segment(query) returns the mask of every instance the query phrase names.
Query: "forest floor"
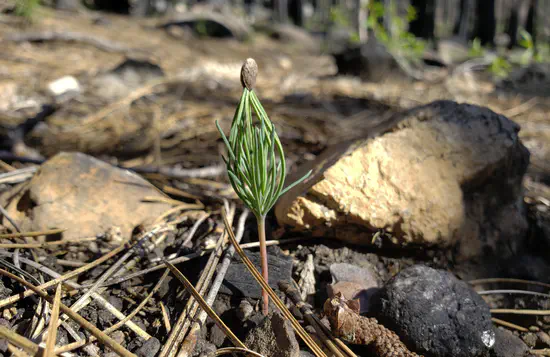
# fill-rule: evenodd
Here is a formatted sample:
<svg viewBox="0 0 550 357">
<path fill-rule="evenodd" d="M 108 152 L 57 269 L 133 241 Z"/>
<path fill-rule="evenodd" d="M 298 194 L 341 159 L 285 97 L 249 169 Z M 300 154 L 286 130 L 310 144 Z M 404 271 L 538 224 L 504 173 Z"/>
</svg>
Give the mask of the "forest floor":
<svg viewBox="0 0 550 357">
<path fill-rule="evenodd" d="M 242 210 L 220 167 L 222 144 L 214 122 L 219 119 L 223 128 L 228 129 L 241 91 L 240 68 L 245 58 L 253 57 L 260 67 L 256 91 L 279 132 L 291 171 L 298 165 L 310 161 L 332 144 L 364 138 L 373 126 L 406 109 L 443 99 L 486 106 L 521 125 L 520 137 L 531 153 L 531 162 L 524 182 L 533 231 L 539 230 L 543 218 L 550 223 L 550 97 L 524 95 L 514 91 L 503 91 L 486 76 L 457 69 L 435 82 L 414 81 L 408 78 L 392 76 L 378 83 L 362 82 L 355 78 L 339 76 L 332 57 L 319 51 L 305 50 L 300 43 L 278 41 L 258 32 L 247 40 L 199 37 L 184 30 L 167 30 L 158 26 L 170 20 L 165 18 L 139 19 L 89 12 L 75 13 L 39 9 L 31 23 L 12 15 L 0 14 L 0 131 L 4 138 L 2 157 L 8 163 L 3 169 L 17 171 L 32 164 L 23 161 L 41 162 L 61 151 L 84 152 L 120 167 L 133 169 L 173 198 L 201 208 L 178 213 L 179 226 L 166 228 L 173 247 L 194 236 L 186 253 L 201 251 L 206 255 L 180 267 L 193 283 L 211 267 L 210 250 L 223 231 L 220 211 L 224 200 Z M 377 278 L 383 282 L 398 271 L 419 261 L 431 266 L 451 270 L 463 279 L 490 277 L 507 263 L 498 262 L 496 267 L 488 268 L 486 262 L 457 266 L 447 252 L 434 249 L 419 251 L 379 251 L 374 248 L 359 248 L 326 239 L 315 240 L 283 230 L 271 216 L 272 239 L 301 238 L 300 242 L 283 245 L 272 254 L 293 257 L 292 275 L 298 278 L 310 254 L 325 272 L 317 272 L 315 286 L 322 292 L 311 300 L 318 309 L 326 297 L 324 290 L 330 279 L 328 268 L 332 263 L 367 261 L 377 268 Z M 167 298 L 155 297 L 135 319 L 138 326 L 124 332 L 117 341 L 133 352 L 144 344 L 133 333 L 156 337 L 163 348 L 188 298 L 173 280 L 161 286 L 159 295 Z M 113 250 L 112 242 L 91 240 L 75 243 L 63 250 L 27 239 L 2 239 L 4 255 L 13 257 L 19 250 L 9 248 L 9 244 L 39 244 L 31 249 L 41 264 L 62 275 Z M 104 297 L 124 311 L 130 311 L 146 296 L 158 280 L 158 272 L 102 287 Z M 34 300 L 26 299 L 14 305 L 3 305 L 3 320 L 21 333 L 28 331 L 35 310 L 43 313 Z M 81 87 L 76 95 L 53 97 L 48 91 L 48 84 L 64 76 L 73 76 Z M 114 323 L 111 315 L 101 313 L 101 308 L 94 304 L 83 309 L 82 316 L 104 329 Z M 91 286 L 111 266 L 105 263 L 91 269 L 78 279 L 79 286 Z M 242 243 L 256 241 L 254 222 L 249 218 Z M 517 317 L 512 321 L 526 327 L 541 325 L 539 318 Z M 535 305 L 538 309 L 548 303 L 525 298 L 512 301 L 513 306 Z M 220 298 L 217 308 L 221 312 L 237 308 L 235 300 Z M 133 257 L 136 272 L 151 267 L 150 260 Z M 71 342 L 69 328 L 59 330 L 58 346 Z M 24 179 L 2 181 L 3 193 L 28 177 Z M 540 268 L 533 261 L 533 276 L 539 276 L 548 269 L 546 263 Z M 77 290 L 63 300 L 67 305 L 82 296 Z M 4 283 L 14 295 L 21 290 L 15 283 Z M 4 219 L 3 233 L 13 233 L 13 227 Z M 171 172 L 170 176 L 154 170 L 159 165 Z M 493 299 L 494 308 L 511 302 Z M 30 274 L 36 275 L 38 270 L 23 264 Z M 529 347 L 538 348 L 545 345 L 538 341 Z M 18 160 L 12 154 L 31 160 Z M 170 247 L 163 254 L 175 253 Z"/>
</svg>

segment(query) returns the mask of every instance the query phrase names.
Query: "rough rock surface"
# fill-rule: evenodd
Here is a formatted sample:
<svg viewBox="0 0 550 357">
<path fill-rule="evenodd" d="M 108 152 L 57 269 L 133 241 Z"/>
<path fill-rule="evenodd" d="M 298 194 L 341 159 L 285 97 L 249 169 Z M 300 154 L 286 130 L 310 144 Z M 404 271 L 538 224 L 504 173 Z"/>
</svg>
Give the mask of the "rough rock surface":
<svg viewBox="0 0 550 357">
<path fill-rule="evenodd" d="M 135 351 L 135 354 L 139 357 L 148 357 L 155 356 L 160 349 L 161 345 L 160 341 L 156 338 L 155 337 L 151 337 L 150 339 L 145 342 L 142 346 Z"/>
<path fill-rule="evenodd" d="M 265 318 L 257 327 L 253 329 L 244 341 L 245 345 L 266 357 L 298 357 L 300 354 L 299 345 L 292 327 L 291 323 L 276 311 L 270 318 Z"/>
<path fill-rule="evenodd" d="M 132 172 L 114 167 L 109 164 L 80 153 L 60 153 L 42 165 L 32 179 L 26 184 L 17 187 L 2 197 L 2 201 L 8 200 L 7 211 L 23 231 L 38 231 L 55 228 L 67 229 L 62 233 L 64 239 L 72 239 L 95 236 L 104 233 L 113 227 L 119 227 L 124 240 L 130 238 L 132 231 L 137 225 L 151 221 L 170 208 L 169 204 L 143 201 L 147 197 L 166 197 L 148 182 Z"/>
<path fill-rule="evenodd" d="M 241 297 L 261 298 L 262 289 L 242 262 L 240 257 L 235 256 L 227 271 L 225 278 L 220 289 L 220 293 Z M 282 280 L 290 280 L 292 276 L 292 259 L 282 253 L 279 247 L 268 247 L 268 258 L 269 284 L 274 290 L 278 290 L 278 282 Z M 259 252 L 253 252 L 247 251 L 245 253 L 260 272 L 261 268 L 260 256 Z"/>
<path fill-rule="evenodd" d="M 367 262 L 364 267 L 362 267 L 347 263 L 337 263 L 331 264 L 329 269 L 334 283 L 344 281 L 353 282 L 357 283 L 361 285 L 366 289 L 378 286 L 378 282 L 374 268 L 371 264 Z"/>
<path fill-rule="evenodd" d="M 280 199 L 275 209 L 279 224 L 294 226 L 299 230 L 312 230 L 314 235 L 330 236 L 357 244 L 371 244 L 375 232 L 391 233 L 393 243 L 449 246 L 457 244 L 460 255 L 466 258 L 493 250 L 499 250 L 499 254 L 508 255 L 515 252 L 528 229 L 521 194 L 521 182 L 529 161 L 529 153 L 518 138 L 519 126 L 508 119 L 485 108 L 448 101 L 438 101 L 411 110 L 395 117 L 392 121 L 394 126 L 377 137 L 353 143 L 345 143 L 329 149 L 309 165 L 298 170 L 297 177 L 311 168 L 315 173 Z"/>
<path fill-rule="evenodd" d="M 521 339 L 508 330 L 500 327 L 495 329 L 496 341 L 494 349 L 496 357 L 520 357 L 525 356 L 529 348 L 527 346 Z"/>
<path fill-rule="evenodd" d="M 464 357 L 489 356 L 495 343 L 495 337 L 489 308 L 482 298 L 466 283 L 455 278 L 451 273 L 419 265 L 415 265 L 402 271 L 389 281 L 373 299 L 376 316 L 383 325 L 396 332 L 409 348 L 427 357 Z"/>
</svg>

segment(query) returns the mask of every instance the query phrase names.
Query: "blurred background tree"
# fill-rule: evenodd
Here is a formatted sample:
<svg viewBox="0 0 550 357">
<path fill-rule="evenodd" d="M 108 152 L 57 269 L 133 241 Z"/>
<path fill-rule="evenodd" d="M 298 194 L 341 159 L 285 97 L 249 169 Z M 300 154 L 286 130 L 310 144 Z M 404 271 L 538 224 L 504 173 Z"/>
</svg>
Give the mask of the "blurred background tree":
<svg viewBox="0 0 550 357">
<path fill-rule="evenodd" d="M 43 5 L 52 6 L 58 9 L 76 11 L 86 8 L 136 16 L 156 16 L 164 14 L 175 14 L 197 8 L 218 10 L 223 8 L 242 9 L 247 21 L 254 22 L 270 20 L 275 23 L 299 27 L 326 38 L 334 28 L 339 28 L 343 31 L 347 31 L 352 44 L 365 43 L 373 29 L 369 24 L 369 10 L 375 2 L 384 14 L 379 18 L 381 27 L 391 36 L 396 24 L 407 21 L 404 31 L 436 48 L 439 40 L 448 39 L 471 46 L 476 38 L 480 41 L 481 46 L 491 48 L 504 47 L 510 49 L 521 47 L 522 31 L 528 32 L 536 54 L 539 42 L 547 45 L 550 34 L 550 21 L 536 21 L 550 16 L 550 1 L 526 0 L 16 0 L 16 14 L 30 18 L 36 6 Z M 410 17 L 410 8 L 414 9 L 415 17 Z M 258 16 L 259 11 L 267 16 Z"/>
</svg>

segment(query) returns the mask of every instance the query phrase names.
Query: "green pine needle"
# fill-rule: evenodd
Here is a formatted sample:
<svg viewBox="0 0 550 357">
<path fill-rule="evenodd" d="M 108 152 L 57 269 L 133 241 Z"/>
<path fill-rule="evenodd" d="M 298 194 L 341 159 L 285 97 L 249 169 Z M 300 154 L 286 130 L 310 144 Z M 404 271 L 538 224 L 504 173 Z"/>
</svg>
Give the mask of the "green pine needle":
<svg viewBox="0 0 550 357">
<path fill-rule="evenodd" d="M 286 166 L 283 148 L 274 126 L 266 113 L 254 91 L 244 87 L 243 92 L 232 123 L 229 138 L 227 138 L 217 121 L 216 125 L 228 151 L 228 158 L 224 157 L 230 182 L 236 193 L 246 206 L 258 217 L 265 217 L 280 197 L 290 189 L 304 180 L 310 175 L 311 171 L 295 182 L 284 188 L 286 173 Z M 254 115 L 257 119 L 255 124 L 253 121 Z"/>
</svg>

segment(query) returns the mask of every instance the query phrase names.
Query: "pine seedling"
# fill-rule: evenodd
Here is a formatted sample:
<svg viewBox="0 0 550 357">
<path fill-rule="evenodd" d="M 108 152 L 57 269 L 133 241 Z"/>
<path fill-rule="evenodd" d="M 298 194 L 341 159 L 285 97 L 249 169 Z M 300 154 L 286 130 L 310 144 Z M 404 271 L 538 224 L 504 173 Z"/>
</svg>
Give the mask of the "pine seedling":
<svg viewBox="0 0 550 357">
<path fill-rule="evenodd" d="M 216 125 L 227 148 L 228 157 L 223 157 L 230 182 L 237 195 L 256 217 L 259 237 L 262 275 L 266 282 L 268 282 L 268 271 L 265 228 L 265 219 L 267 214 L 281 196 L 310 175 L 311 171 L 295 182 L 284 188 L 286 169 L 284 151 L 274 126 L 260 102 L 254 90 L 258 69 L 256 62 L 250 58 L 245 61 L 241 70 L 241 80 L 243 91 L 230 130 L 229 137 L 226 136 L 216 120 Z M 267 291 L 263 290 L 262 295 L 263 301 L 262 310 L 267 316 L 269 303 Z M 253 114 L 257 120 L 253 122 Z"/>
</svg>

